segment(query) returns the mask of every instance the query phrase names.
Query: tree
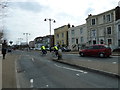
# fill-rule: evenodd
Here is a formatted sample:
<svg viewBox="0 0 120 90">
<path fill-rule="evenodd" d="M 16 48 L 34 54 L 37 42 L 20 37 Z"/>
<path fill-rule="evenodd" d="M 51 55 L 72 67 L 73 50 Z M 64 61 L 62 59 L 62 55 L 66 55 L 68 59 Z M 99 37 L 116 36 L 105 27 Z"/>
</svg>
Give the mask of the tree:
<svg viewBox="0 0 120 90">
<path fill-rule="evenodd" d="M 9 42 L 12 46 L 13 41 L 9 41 Z"/>
</svg>

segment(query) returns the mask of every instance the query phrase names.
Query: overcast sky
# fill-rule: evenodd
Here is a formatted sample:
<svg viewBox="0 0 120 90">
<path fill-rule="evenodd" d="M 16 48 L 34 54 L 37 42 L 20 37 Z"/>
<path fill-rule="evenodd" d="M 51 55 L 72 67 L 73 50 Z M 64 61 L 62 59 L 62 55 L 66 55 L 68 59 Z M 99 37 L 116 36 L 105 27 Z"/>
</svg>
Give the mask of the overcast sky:
<svg viewBox="0 0 120 90">
<path fill-rule="evenodd" d="M 24 41 L 26 40 L 24 35 L 22 34 L 25 33 L 30 33 L 29 37 L 29 41 L 34 40 L 36 37 L 41 36 L 49 35 L 50 34 L 49 29 L 49 23 L 47 20 L 45 23 L 44 19 L 47 18 L 51 18 L 57 21 L 54 24 L 52 21 L 52 34 L 54 34 L 54 29 L 64 25 L 66 25 L 69 23 L 72 25 L 76 26 L 87 23 L 85 19 L 88 17 L 88 14 L 92 14 L 94 15 L 110 10 L 114 8 L 119 5 L 118 4 L 119 0 L 9 0 L 8 7 L 4 11 L 6 14 L 4 18 L 2 18 L 5 28 L 4 32 L 5 31 L 7 35 L 6 39 L 11 40 L 15 43 L 18 41 L 18 38 L 23 38 L 23 42 Z"/>
</svg>

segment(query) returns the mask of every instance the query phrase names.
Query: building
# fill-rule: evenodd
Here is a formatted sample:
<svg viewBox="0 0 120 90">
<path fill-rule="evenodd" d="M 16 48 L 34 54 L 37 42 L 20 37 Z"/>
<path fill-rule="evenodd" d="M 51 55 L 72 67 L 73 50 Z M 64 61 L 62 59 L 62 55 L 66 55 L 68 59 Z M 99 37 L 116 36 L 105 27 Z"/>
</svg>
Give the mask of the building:
<svg viewBox="0 0 120 90">
<path fill-rule="evenodd" d="M 48 36 L 43 36 L 43 41 L 42 41 L 44 46 L 49 47 L 53 47 L 54 45 L 54 35 L 46 35 Z"/>
<path fill-rule="evenodd" d="M 116 41 L 116 46 L 117 44 L 116 48 L 120 48 L 120 19 L 116 21 L 115 27 L 117 32 L 116 33 L 117 40 Z"/>
<path fill-rule="evenodd" d="M 105 44 L 109 46 L 113 49 L 117 46 L 116 40 L 117 42 L 117 36 L 116 38 L 117 34 L 116 32 L 115 25 L 116 21 L 120 18 L 120 8 L 118 5 L 117 7 L 108 11 L 101 13 L 97 15 L 94 15 L 90 14 L 86 20 L 87 28 L 88 32 L 87 34 L 88 38 L 86 39 L 88 39 L 88 43 L 87 43 L 88 45 L 99 44 Z"/>
<path fill-rule="evenodd" d="M 37 37 L 34 39 L 35 49 L 40 50 L 42 45 L 43 45 L 43 37 Z"/>
<path fill-rule="evenodd" d="M 75 27 L 72 27 L 68 29 L 68 36 L 69 40 L 68 38 L 69 42 L 69 48 L 72 50 L 77 50 L 81 49 L 85 47 L 87 42 L 87 25 L 85 24 L 81 25 Z"/>
<path fill-rule="evenodd" d="M 66 25 L 64 25 L 58 28 L 54 29 L 54 44 L 56 45 L 60 45 L 62 47 L 67 47 L 68 45 L 68 29 L 70 28 L 70 24 Z"/>
<path fill-rule="evenodd" d="M 54 35 L 49 35 L 41 37 L 37 37 L 34 39 L 35 49 L 36 49 L 40 50 L 42 45 L 44 45 L 46 48 L 54 46 Z"/>
</svg>

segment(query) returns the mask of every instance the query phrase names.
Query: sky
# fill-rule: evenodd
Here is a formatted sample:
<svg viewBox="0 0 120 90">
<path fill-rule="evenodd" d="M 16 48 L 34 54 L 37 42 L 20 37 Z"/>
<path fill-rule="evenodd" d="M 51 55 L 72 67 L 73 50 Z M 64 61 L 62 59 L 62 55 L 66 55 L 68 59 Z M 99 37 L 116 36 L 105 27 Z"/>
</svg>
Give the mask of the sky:
<svg viewBox="0 0 120 90">
<path fill-rule="evenodd" d="M 89 14 L 96 15 L 106 11 L 110 10 L 114 8 L 119 5 L 118 4 L 119 0 L 4 0 L 2 1 L 8 1 L 7 6 L 9 6 L 0 12 L 1 13 L 5 15 L 0 16 L 1 21 L 0 19 L 1 24 L 0 27 L 3 27 L 4 25 L 4 31 L 6 36 L 5 38 L 9 41 L 13 41 L 14 44 L 19 43 L 17 42 L 21 40 L 18 38 L 22 38 L 21 42 L 25 42 L 26 40 L 26 36 L 22 34 L 24 33 L 28 33 L 31 35 L 28 35 L 28 40 L 31 41 L 35 39 L 36 37 L 49 35 L 50 34 L 49 27 L 49 23 L 48 19 L 45 23 L 44 18 L 50 19 L 50 18 L 55 20 L 57 22 L 55 23 L 51 22 L 51 31 L 53 35 L 54 33 L 54 29 L 68 24 L 76 26 L 81 25 L 86 23 L 86 18 L 87 18 Z"/>
</svg>

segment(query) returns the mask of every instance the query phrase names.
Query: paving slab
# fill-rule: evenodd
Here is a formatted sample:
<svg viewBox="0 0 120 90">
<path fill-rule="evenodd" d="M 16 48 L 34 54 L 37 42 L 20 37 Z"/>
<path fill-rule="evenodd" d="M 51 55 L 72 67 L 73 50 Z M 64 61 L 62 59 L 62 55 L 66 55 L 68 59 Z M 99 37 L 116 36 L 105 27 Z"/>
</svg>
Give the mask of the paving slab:
<svg viewBox="0 0 120 90">
<path fill-rule="evenodd" d="M 6 58 L 2 60 L 2 88 L 16 88 L 16 75 L 15 72 L 16 74 L 15 69 L 15 60 L 17 60 L 18 56 L 11 53 L 8 53 L 6 56 Z"/>
<path fill-rule="evenodd" d="M 2 55 L 0 51 L 0 90 L 2 89 Z"/>
</svg>

